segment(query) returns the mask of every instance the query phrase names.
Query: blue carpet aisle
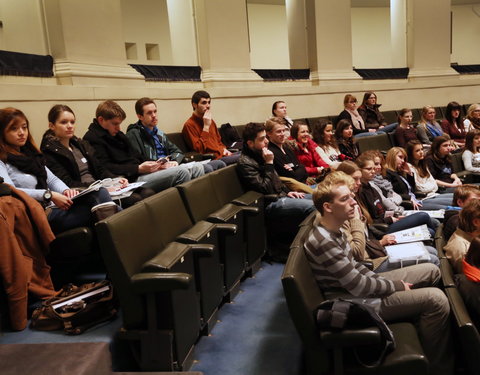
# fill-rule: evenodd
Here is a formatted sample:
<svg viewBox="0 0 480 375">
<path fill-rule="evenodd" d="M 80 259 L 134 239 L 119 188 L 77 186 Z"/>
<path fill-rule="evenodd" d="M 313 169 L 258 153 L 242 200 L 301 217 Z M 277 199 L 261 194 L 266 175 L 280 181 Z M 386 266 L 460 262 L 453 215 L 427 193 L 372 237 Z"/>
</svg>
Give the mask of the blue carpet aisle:
<svg viewBox="0 0 480 375">
<path fill-rule="evenodd" d="M 224 305 L 219 312 L 219 321 L 213 329 L 210 336 L 201 338 L 195 350 L 195 358 L 197 362 L 192 367 L 191 371 L 201 371 L 206 375 L 296 375 L 301 373 L 301 342 L 290 319 L 284 296 L 280 278 L 284 265 L 262 263 L 262 269 L 252 278 L 246 279 L 241 285 L 242 292 L 237 295 L 233 303 Z"/>
</svg>

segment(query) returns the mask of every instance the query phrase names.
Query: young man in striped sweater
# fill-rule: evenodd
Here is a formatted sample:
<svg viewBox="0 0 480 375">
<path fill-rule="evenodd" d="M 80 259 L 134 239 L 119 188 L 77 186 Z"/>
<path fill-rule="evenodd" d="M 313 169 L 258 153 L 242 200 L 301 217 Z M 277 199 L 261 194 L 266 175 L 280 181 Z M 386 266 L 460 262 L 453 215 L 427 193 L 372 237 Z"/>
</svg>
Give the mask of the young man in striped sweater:
<svg viewBox="0 0 480 375">
<path fill-rule="evenodd" d="M 449 305 L 447 298 L 440 289 L 433 287 L 440 279 L 440 272 L 437 266 L 430 263 L 426 263 L 378 274 L 374 273 L 364 266 L 354 260 L 344 233 L 340 229 L 346 219 L 354 218 L 356 203 L 352 192 L 354 180 L 343 172 L 333 172 L 319 184 L 313 196 L 313 201 L 320 214 L 304 246 L 311 267 L 320 288 L 328 293 L 329 289 L 342 289 L 356 297 L 382 297 L 380 316 L 387 321 L 406 319 L 415 321 L 423 348 L 430 363 L 430 374 L 453 374 L 453 353 L 450 340 Z"/>
</svg>

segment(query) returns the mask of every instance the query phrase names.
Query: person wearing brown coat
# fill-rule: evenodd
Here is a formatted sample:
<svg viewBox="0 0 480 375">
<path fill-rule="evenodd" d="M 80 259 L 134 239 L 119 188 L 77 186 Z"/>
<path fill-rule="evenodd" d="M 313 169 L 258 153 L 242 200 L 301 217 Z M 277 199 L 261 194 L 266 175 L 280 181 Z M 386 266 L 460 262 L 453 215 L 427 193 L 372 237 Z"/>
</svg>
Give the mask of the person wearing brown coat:
<svg viewBox="0 0 480 375">
<path fill-rule="evenodd" d="M 50 227 L 43 207 L 33 198 L 9 185 L 3 183 L 3 179 L 0 179 L 0 273 L 7 297 L 11 326 L 12 330 L 23 330 L 27 324 L 27 307 L 29 294 L 40 299 L 46 299 L 56 295 L 50 275 L 50 268 L 45 260 L 45 255 L 48 251 L 49 245 L 55 237 Z"/>
</svg>

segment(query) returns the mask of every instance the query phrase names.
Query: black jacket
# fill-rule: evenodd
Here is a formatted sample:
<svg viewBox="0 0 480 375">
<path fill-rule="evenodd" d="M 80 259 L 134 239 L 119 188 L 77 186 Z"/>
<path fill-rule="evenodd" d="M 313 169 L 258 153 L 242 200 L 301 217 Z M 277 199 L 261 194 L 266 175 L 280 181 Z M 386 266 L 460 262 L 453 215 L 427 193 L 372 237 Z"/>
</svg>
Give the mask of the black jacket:
<svg viewBox="0 0 480 375">
<path fill-rule="evenodd" d="M 244 144 L 241 156 L 238 159 L 236 168 L 242 182 L 247 189 L 256 191 L 265 194 L 277 194 L 280 196 L 285 196 L 290 190 L 283 184 L 274 168 L 273 164 L 266 164 L 260 154 L 257 154 Z"/>
<path fill-rule="evenodd" d="M 276 145 L 273 143 L 269 143 L 268 147 L 270 151 L 272 151 L 274 155 L 274 167 L 276 171 L 280 176 L 292 178 L 303 183 L 305 183 L 308 177 L 308 174 L 306 170 L 304 165 L 299 162 L 294 152 L 291 148 L 284 144 L 284 149 L 285 153 Z M 289 170 L 284 167 L 285 164 L 290 164 L 292 171 Z"/>
<path fill-rule="evenodd" d="M 385 120 L 383 116 L 379 110 L 380 104 L 376 104 L 372 107 L 367 106 L 362 104 L 359 108 L 358 106 L 358 111 L 364 120 L 366 128 L 370 128 L 377 129 L 381 126 L 387 125 Z"/>
<path fill-rule="evenodd" d="M 46 164 L 49 169 L 69 187 L 85 187 L 89 185 L 82 183 L 79 169 L 72 152 L 63 146 L 50 129 L 44 135 L 42 139 L 41 148 L 46 160 Z M 88 142 L 74 136 L 69 142 L 79 149 L 87 161 L 89 171 L 94 179 L 112 178 L 116 176 L 105 169 L 95 156 L 94 150 Z"/>
<path fill-rule="evenodd" d="M 376 189 L 371 186 L 370 183 L 363 183 L 358 193 L 358 198 L 364 206 L 368 211 L 374 223 L 381 223 L 392 224 L 392 218 L 390 217 L 385 218 L 385 210 L 380 196 Z"/>
<path fill-rule="evenodd" d="M 94 148 L 96 153 L 97 159 L 112 173 L 117 176 L 124 176 L 131 182 L 135 181 L 139 175 L 138 170 L 138 166 L 145 161 L 133 148 L 124 133 L 121 131 L 114 136 L 110 135 L 108 131 L 102 128 L 95 119 L 94 119 L 84 137 Z"/>
<path fill-rule="evenodd" d="M 408 187 L 397 172 L 387 169 L 386 177 L 392 184 L 394 191 L 401 196 L 403 200 L 412 200 L 408 190 Z M 405 178 L 409 184 L 411 189 L 412 193 L 416 190 L 415 180 L 413 175 L 409 175 L 407 174 Z"/>
</svg>

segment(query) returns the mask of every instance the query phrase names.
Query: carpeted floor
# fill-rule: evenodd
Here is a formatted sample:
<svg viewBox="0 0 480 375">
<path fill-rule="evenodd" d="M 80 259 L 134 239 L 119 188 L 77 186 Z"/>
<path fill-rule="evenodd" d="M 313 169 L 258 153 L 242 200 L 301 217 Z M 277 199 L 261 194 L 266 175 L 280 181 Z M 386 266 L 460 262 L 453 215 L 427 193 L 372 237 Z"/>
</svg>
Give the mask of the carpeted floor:
<svg viewBox="0 0 480 375">
<path fill-rule="evenodd" d="M 253 278 L 247 278 L 240 286 L 241 290 L 232 303 L 223 305 L 218 314 L 219 321 L 213 329 L 210 336 L 201 337 L 195 348 L 195 362 L 190 371 L 200 371 L 207 375 L 262 375 L 266 374 L 285 375 L 297 375 L 301 373 L 301 344 L 289 316 L 282 289 L 280 278 L 284 265 L 263 263 L 261 268 Z M 59 331 L 55 332 L 34 331 L 28 328 L 21 332 L 8 332 L 0 333 L 0 344 L 74 343 L 83 342 L 112 342 L 115 332 L 121 327 L 121 316 L 113 321 L 96 327 L 78 336 L 68 336 Z M 117 342 L 109 347 L 113 352 L 113 366 L 115 371 L 136 371 L 126 349 Z"/>
<path fill-rule="evenodd" d="M 233 303 L 224 305 L 219 313 L 219 321 L 213 329 L 210 336 L 201 338 L 195 350 L 195 363 L 192 367 L 192 371 L 201 371 L 207 375 L 263 375 L 267 374 L 284 375 L 295 375 L 301 373 L 301 342 L 290 319 L 284 297 L 280 278 L 284 266 L 280 264 L 271 264 L 263 263 L 262 268 L 254 278 L 246 279 L 241 285 L 242 292 L 238 294 Z"/>
</svg>

